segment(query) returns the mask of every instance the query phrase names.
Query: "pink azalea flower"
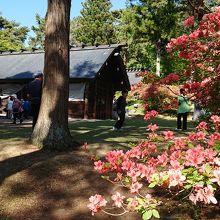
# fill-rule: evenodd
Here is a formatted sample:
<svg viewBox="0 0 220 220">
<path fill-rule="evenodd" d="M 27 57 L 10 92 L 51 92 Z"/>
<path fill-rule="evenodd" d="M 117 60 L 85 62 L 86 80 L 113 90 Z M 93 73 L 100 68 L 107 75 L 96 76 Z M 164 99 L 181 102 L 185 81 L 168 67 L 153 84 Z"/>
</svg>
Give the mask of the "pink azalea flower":
<svg viewBox="0 0 220 220">
<path fill-rule="evenodd" d="M 134 147 L 130 150 L 126 152 L 126 156 L 128 156 L 130 158 L 135 158 L 139 159 L 141 157 L 142 153 L 140 149 L 140 146 L 135 146 L 137 147 Z"/>
<path fill-rule="evenodd" d="M 165 140 L 172 139 L 173 139 L 173 132 L 171 131 L 164 131 L 163 133 L 165 137 Z"/>
<path fill-rule="evenodd" d="M 191 16 L 189 17 L 185 20 L 183 24 L 184 24 L 185 27 L 190 27 L 194 25 L 194 16 Z"/>
<path fill-rule="evenodd" d="M 105 166 L 105 163 L 100 160 L 95 162 L 94 163 L 94 169 L 99 171 L 101 173 L 108 171 L 107 170 Z"/>
<path fill-rule="evenodd" d="M 114 205 L 119 208 L 121 208 L 123 205 L 123 201 L 125 197 L 126 196 L 122 196 L 119 192 L 117 192 L 113 195 L 112 195 L 111 199 L 114 201 Z"/>
<path fill-rule="evenodd" d="M 217 13 L 220 13 L 220 6 L 216 6 L 218 7 L 215 7 L 214 11 Z"/>
<path fill-rule="evenodd" d="M 128 171 L 134 169 L 135 165 L 136 164 L 132 161 L 128 159 L 125 159 L 122 163 L 122 167 L 121 165 L 122 170 Z"/>
<path fill-rule="evenodd" d="M 137 177 L 141 176 L 140 175 L 140 172 L 138 172 L 135 170 L 131 170 L 127 172 L 127 176 L 128 176 L 132 178 L 132 182 L 137 182 Z"/>
<path fill-rule="evenodd" d="M 101 195 L 97 194 L 95 196 L 91 196 L 89 199 L 90 203 L 86 206 L 91 210 L 92 214 L 93 215 L 101 209 L 101 207 L 102 207 L 106 206 L 107 202 Z"/>
<path fill-rule="evenodd" d="M 220 170 L 214 170 L 213 173 L 213 177 L 215 177 L 211 179 L 212 182 L 216 182 L 220 187 Z"/>
<path fill-rule="evenodd" d="M 214 123 L 216 123 L 216 124 L 220 123 L 220 117 L 216 115 L 212 115 L 210 120 Z"/>
<path fill-rule="evenodd" d="M 205 204 L 211 204 L 209 203 L 217 204 L 217 201 L 215 197 L 214 198 L 214 193 L 213 193 L 214 191 L 211 185 L 208 185 L 208 186 L 204 188 L 204 196 L 203 201 L 204 199 Z"/>
<path fill-rule="evenodd" d="M 196 198 L 196 197 L 192 192 L 189 196 L 189 200 L 193 202 L 195 205 L 197 201 Z"/>
<path fill-rule="evenodd" d="M 185 167 L 183 166 L 176 160 L 171 160 L 170 163 L 173 169 L 177 170 L 181 170 Z"/>
<path fill-rule="evenodd" d="M 214 70 L 214 68 L 209 66 L 207 69 L 208 72 L 213 72 Z"/>
<path fill-rule="evenodd" d="M 194 40 L 198 39 L 200 32 L 201 31 L 196 30 L 190 34 L 189 33 L 189 37 L 193 40 Z"/>
<path fill-rule="evenodd" d="M 193 132 L 188 135 L 189 140 L 194 141 L 198 138 L 197 137 L 196 133 L 193 133 Z"/>
<path fill-rule="evenodd" d="M 207 130 L 207 123 L 203 121 L 202 122 L 201 121 L 197 127 L 196 126 L 197 130 Z"/>
<path fill-rule="evenodd" d="M 175 42 L 175 44 L 181 46 L 185 46 L 187 44 L 188 40 L 188 36 L 187 35 L 183 35 L 179 37 L 178 37 Z"/>
<path fill-rule="evenodd" d="M 156 124 L 152 124 L 152 122 L 149 126 L 148 124 L 148 130 L 150 130 L 154 132 L 155 131 L 159 128 Z"/>
<path fill-rule="evenodd" d="M 186 152 L 185 161 L 186 159 L 185 164 L 187 166 L 193 166 L 197 167 L 199 165 L 203 162 L 205 161 L 204 152 L 203 154 L 203 149 L 202 147 L 198 145 L 198 146 L 192 149 L 187 150 Z"/>
<path fill-rule="evenodd" d="M 213 164 L 214 162 L 215 156 L 218 154 L 214 151 L 212 151 L 214 150 L 209 148 L 204 151 L 204 156 L 206 159 L 207 161 L 208 159 L 208 162 Z"/>
<path fill-rule="evenodd" d="M 169 181 L 169 187 L 176 186 L 178 186 L 176 185 L 182 186 L 184 181 L 186 180 L 186 177 L 183 175 L 182 174 L 180 170 L 171 169 L 168 171 Z"/>
<path fill-rule="evenodd" d="M 200 131 L 196 133 L 197 140 L 204 140 L 205 138 L 205 133 L 201 131 Z"/>
<path fill-rule="evenodd" d="M 216 158 L 218 157 L 214 158 L 214 164 L 215 164 L 220 167 L 220 158 Z"/>
<path fill-rule="evenodd" d="M 122 162 L 122 157 L 123 159 L 124 154 L 122 150 L 115 150 L 111 151 L 107 153 L 105 159 L 106 157 L 106 159 L 110 164 L 111 170 L 118 170 L 120 167 L 120 162 Z"/>
<path fill-rule="evenodd" d="M 179 158 L 180 160 L 181 155 L 181 151 L 177 150 L 175 152 L 174 150 L 170 156 L 170 160 L 176 160 L 176 162 Z"/>
<path fill-rule="evenodd" d="M 134 211 L 137 206 L 139 205 L 138 199 L 139 198 L 136 197 L 132 198 L 132 199 L 128 207 L 130 209 L 128 210 Z"/>
<path fill-rule="evenodd" d="M 183 140 L 182 139 L 178 139 L 174 141 L 174 150 L 184 149 L 185 148 L 185 144 Z"/>
<path fill-rule="evenodd" d="M 143 184 L 136 182 L 131 184 L 133 185 L 130 187 L 130 191 L 131 193 L 140 192 L 138 191 L 142 188 Z"/>
<path fill-rule="evenodd" d="M 157 160 L 158 158 L 158 160 L 157 164 L 163 166 L 161 167 L 165 167 L 168 162 L 168 156 L 166 150 L 162 155 L 158 155 Z"/>
</svg>

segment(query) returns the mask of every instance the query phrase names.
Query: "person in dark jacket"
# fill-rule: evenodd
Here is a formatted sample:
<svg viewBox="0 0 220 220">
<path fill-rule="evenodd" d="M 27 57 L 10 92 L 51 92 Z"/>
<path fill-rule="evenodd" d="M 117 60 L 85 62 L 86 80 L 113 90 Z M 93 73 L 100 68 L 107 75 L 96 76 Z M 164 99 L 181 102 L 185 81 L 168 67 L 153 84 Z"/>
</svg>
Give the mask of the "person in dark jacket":
<svg viewBox="0 0 220 220">
<path fill-rule="evenodd" d="M 29 98 L 31 107 L 31 110 L 33 118 L 32 128 L 34 128 L 35 124 L 36 124 L 39 112 L 41 100 L 42 90 L 42 88 L 43 74 L 44 73 L 40 72 L 35 75 L 35 79 L 28 84 L 27 89 L 27 97 Z"/>
<path fill-rule="evenodd" d="M 117 102 L 116 109 L 118 115 L 118 119 L 116 123 L 113 128 L 113 130 L 121 131 L 123 124 L 125 120 L 126 106 L 126 100 L 128 93 L 128 91 L 122 91 L 122 95 L 118 98 L 116 102 Z"/>
</svg>

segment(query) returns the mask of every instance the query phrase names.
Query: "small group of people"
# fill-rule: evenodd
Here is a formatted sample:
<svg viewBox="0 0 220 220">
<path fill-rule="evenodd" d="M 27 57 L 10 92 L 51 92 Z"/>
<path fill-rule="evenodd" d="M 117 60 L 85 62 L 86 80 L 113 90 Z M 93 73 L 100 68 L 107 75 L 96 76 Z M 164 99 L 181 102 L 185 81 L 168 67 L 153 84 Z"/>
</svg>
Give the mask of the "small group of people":
<svg viewBox="0 0 220 220">
<path fill-rule="evenodd" d="M 35 79 L 28 84 L 27 84 L 26 88 L 27 94 L 26 93 L 26 98 L 20 100 L 18 99 L 16 94 L 9 96 L 6 107 L 6 118 L 11 119 L 13 120 L 12 124 L 16 124 L 18 119 L 19 120 L 21 124 L 22 123 L 24 119 L 28 119 L 29 115 L 32 115 L 33 120 L 32 127 L 34 128 L 35 125 L 38 117 L 40 107 L 41 99 L 42 88 L 43 74 L 44 73 L 40 72 L 35 75 Z"/>
<path fill-rule="evenodd" d="M 12 94 L 14 95 L 9 96 L 6 107 L 6 118 L 11 119 L 13 119 L 13 124 L 16 124 L 17 120 L 18 119 L 22 124 L 23 120 L 28 118 L 30 107 L 29 101 L 27 100 L 20 100 L 18 99 L 16 94 Z"/>
</svg>

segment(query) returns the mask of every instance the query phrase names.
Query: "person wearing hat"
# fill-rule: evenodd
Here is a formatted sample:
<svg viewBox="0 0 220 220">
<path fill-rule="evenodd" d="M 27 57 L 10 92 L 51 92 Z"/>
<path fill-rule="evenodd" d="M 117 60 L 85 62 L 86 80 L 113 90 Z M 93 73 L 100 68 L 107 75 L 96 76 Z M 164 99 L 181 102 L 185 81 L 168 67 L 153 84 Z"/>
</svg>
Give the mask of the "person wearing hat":
<svg viewBox="0 0 220 220">
<path fill-rule="evenodd" d="M 27 98 L 29 98 L 31 106 L 32 118 L 33 116 L 32 128 L 34 128 L 35 124 L 36 124 L 39 112 L 41 100 L 42 89 L 43 73 L 41 72 L 37 72 L 34 76 L 35 79 L 28 84 L 27 89 Z"/>
</svg>

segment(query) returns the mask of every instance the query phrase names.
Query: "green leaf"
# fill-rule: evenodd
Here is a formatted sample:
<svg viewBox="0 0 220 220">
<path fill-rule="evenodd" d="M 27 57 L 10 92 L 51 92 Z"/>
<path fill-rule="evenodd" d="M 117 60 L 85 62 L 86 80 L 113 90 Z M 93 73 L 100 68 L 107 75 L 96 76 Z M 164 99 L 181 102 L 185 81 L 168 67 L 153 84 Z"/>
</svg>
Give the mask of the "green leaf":
<svg viewBox="0 0 220 220">
<path fill-rule="evenodd" d="M 127 177 L 125 177 L 124 180 L 126 183 L 130 183 L 130 179 Z"/>
<path fill-rule="evenodd" d="M 154 182 L 148 185 L 150 186 L 147 187 L 151 188 L 154 188 L 156 186 L 156 182 Z"/>
<path fill-rule="evenodd" d="M 106 180 L 109 180 L 110 179 L 109 176 L 102 176 L 100 177 Z"/>
<path fill-rule="evenodd" d="M 219 140 L 215 140 L 215 142 L 213 143 L 215 143 L 213 147 L 216 152 L 220 152 L 220 141 Z"/>
<path fill-rule="evenodd" d="M 140 198 L 137 199 L 139 204 L 142 205 L 144 204 L 144 200 Z"/>
<path fill-rule="evenodd" d="M 192 184 L 188 184 L 184 186 L 185 189 L 189 189 L 192 188 Z"/>
<path fill-rule="evenodd" d="M 212 170 L 212 169 L 208 163 L 206 163 L 205 166 L 205 172 L 208 174 L 210 174 Z"/>
<path fill-rule="evenodd" d="M 188 146 L 190 149 L 194 148 L 194 145 L 190 143 L 189 142 Z"/>
<path fill-rule="evenodd" d="M 163 182 L 167 180 L 169 177 L 168 175 L 164 175 L 163 177 L 162 175 L 162 180 Z"/>
<path fill-rule="evenodd" d="M 144 214 L 142 215 L 142 219 L 144 220 L 148 220 L 151 219 L 152 215 L 153 215 L 152 210 L 151 210 L 144 212 Z"/>
<path fill-rule="evenodd" d="M 155 218 L 160 218 L 159 212 L 155 209 L 154 210 L 153 208 L 152 213 Z"/>
</svg>

